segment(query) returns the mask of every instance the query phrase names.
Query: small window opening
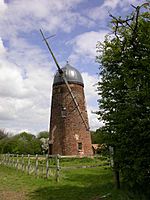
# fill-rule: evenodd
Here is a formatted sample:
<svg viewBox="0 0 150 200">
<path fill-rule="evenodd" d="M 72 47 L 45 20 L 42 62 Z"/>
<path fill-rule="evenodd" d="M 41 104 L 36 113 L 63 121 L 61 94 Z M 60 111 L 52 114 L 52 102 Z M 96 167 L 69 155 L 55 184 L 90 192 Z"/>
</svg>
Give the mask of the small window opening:
<svg viewBox="0 0 150 200">
<path fill-rule="evenodd" d="M 82 150 L 82 143 L 78 143 L 78 150 Z"/>
<path fill-rule="evenodd" d="M 62 107 L 61 112 L 61 113 L 62 118 L 65 118 L 67 114 L 66 108 L 64 107 Z"/>
</svg>

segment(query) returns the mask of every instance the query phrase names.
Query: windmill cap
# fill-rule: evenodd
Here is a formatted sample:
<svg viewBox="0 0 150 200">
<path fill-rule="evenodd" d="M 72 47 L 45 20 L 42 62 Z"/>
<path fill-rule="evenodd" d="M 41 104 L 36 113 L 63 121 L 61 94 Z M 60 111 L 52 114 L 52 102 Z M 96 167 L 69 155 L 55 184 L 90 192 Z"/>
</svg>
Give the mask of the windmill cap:
<svg viewBox="0 0 150 200">
<path fill-rule="evenodd" d="M 83 86 L 84 85 L 82 77 L 79 71 L 73 67 L 71 66 L 69 66 L 71 65 L 67 63 L 63 68 L 60 69 L 62 70 L 64 75 L 68 82 L 69 83 L 73 83 L 78 84 Z M 57 70 L 57 72 L 54 77 L 54 80 L 53 85 L 57 85 L 64 84 L 64 81 L 59 72 Z"/>
</svg>

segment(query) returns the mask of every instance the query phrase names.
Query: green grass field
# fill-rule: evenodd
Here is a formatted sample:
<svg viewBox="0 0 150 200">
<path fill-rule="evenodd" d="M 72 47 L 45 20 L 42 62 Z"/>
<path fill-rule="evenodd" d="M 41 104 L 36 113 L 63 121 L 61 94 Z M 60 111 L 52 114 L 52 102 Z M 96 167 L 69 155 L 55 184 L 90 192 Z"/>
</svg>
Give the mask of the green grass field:
<svg viewBox="0 0 150 200">
<path fill-rule="evenodd" d="M 60 182 L 56 183 L 53 178 L 53 180 L 49 180 L 27 175 L 20 171 L 16 171 L 15 169 L 9 168 L 5 166 L 0 166 L 0 176 L 1 180 L 0 189 L 0 199 L 3 200 L 33 200 L 100 200 L 104 199 L 109 200 L 127 200 L 129 199 L 125 193 L 121 190 L 116 190 L 114 186 L 113 175 L 111 169 L 108 167 L 101 167 L 89 169 L 78 169 L 65 171 L 61 171 L 61 175 Z"/>
</svg>

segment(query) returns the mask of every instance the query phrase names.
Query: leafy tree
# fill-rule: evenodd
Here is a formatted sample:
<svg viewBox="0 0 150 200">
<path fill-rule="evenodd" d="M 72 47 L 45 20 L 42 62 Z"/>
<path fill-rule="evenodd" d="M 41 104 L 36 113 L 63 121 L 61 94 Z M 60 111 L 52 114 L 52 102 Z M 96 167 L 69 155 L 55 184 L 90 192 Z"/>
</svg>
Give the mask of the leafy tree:
<svg viewBox="0 0 150 200">
<path fill-rule="evenodd" d="M 0 153 L 7 153 L 11 152 L 12 144 L 10 144 L 10 138 L 4 137 L 6 138 L 1 139 L 0 142 Z"/>
<path fill-rule="evenodd" d="M 45 138 L 49 138 L 49 132 L 47 131 L 42 131 L 38 133 L 37 137 L 38 139 Z"/>
<path fill-rule="evenodd" d="M 8 135 L 7 131 L 6 133 L 5 130 L 1 129 L 0 129 L 0 140 L 7 137 Z"/>
<path fill-rule="evenodd" d="M 95 131 L 91 131 L 91 136 L 93 145 L 94 144 L 101 144 L 105 143 L 105 139 L 103 134 L 101 128 L 100 128 Z"/>
<path fill-rule="evenodd" d="M 112 26 L 113 34 L 106 37 L 104 44 L 98 43 L 97 48 L 99 55 L 96 61 L 100 63 L 100 74 L 103 79 L 99 82 L 98 89 L 100 97 L 99 102 L 99 119 L 103 121 L 105 124 L 102 129 L 103 134 L 107 144 L 114 147 L 114 160 L 119 170 L 121 170 L 122 176 L 125 182 L 134 190 L 141 191 L 149 195 L 150 179 L 150 24 L 149 3 L 144 3 L 143 5 L 135 7 L 131 15 L 123 19 L 120 17 L 115 17 L 111 15 L 112 19 Z"/>
<path fill-rule="evenodd" d="M 17 152 L 15 153 L 32 154 L 41 153 L 41 144 L 40 140 L 37 139 L 36 136 L 26 132 L 23 132 L 19 134 L 14 136 L 14 140 L 16 141 L 16 148 L 12 150 L 15 152 L 13 153 Z"/>
<path fill-rule="evenodd" d="M 33 135 L 25 132 L 22 132 L 22 133 L 6 138 L 0 141 L 0 149 L 1 153 L 10 153 L 27 154 L 41 154 L 41 148 L 42 142 Z"/>
</svg>

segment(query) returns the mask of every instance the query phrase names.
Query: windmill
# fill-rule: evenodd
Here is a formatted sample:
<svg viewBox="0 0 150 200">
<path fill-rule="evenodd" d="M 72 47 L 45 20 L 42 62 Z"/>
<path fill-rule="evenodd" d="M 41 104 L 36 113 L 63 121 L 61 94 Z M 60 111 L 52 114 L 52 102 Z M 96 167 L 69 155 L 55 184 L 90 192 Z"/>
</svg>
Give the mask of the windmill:
<svg viewBox="0 0 150 200">
<path fill-rule="evenodd" d="M 57 74 L 54 79 L 54 85 L 61 84 L 65 85 L 65 88 L 62 90 L 65 90 L 65 98 L 69 99 L 70 100 L 71 98 L 71 103 L 73 102 L 74 107 L 72 112 L 75 110 L 78 114 L 79 115 L 75 117 L 79 119 L 78 120 L 76 124 L 81 124 L 81 121 L 84 126 L 82 126 L 82 134 L 80 133 L 78 134 L 76 130 L 74 136 L 68 136 L 69 134 L 68 128 L 66 124 L 67 122 L 64 120 L 67 120 L 67 119 L 63 119 L 58 121 L 57 125 L 51 125 L 51 129 L 50 140 L 52 144 L 59 143 L 61 143 L 61 148 L 59 148 L 63 150 L 55 150 L 51 152 L 62 154 L 78 154 L 73 151 L 73 153 L 70 149 L 70 151 L 66 150 L 66 152 L 64 149 L 68 148 L 66 142 L 63 141 L 70 141 L 74 146 L 73 138 L 77 141 L 78 147 L 77 149 L 82 151 L 83 147 L 82 146 L 81 137 L 83 142 L 84 138 L 86 141 L 87 140 L 86 144 L 83 146 L 88 146 L 88 150 L 89 149 L 87 154 L 92 154 L 91 149 L 91 141 L 89 127 L 87 117 L 87 113 L 85 113 L 84 109 L 80 107 L 77 98 L 78 94 L 75 94 L 75 90 L 74 92 L 71 86 L 70 81 L 70 80 L 67 73 L 75 73 L 77 77 L 79 80 L 77 84 L 82 85 L 82 78 L 79 72 L 67 63 L 67 69 L 65 68 L 61 68 L 57 61 L 55 56 L 47 40 L 49 38 L 54 36 L 51 36 L 47 38 L 46 38 L 43 33 L 41 29 L 40 32 L 42 36 L 55 63 L 57 68 Z M 66 112 L 66 107 L 62 105 L 61 116 L 62 118 L 66 118 L 65 114 Z M 62 102 L 63 101 L 60 96 L 58 100 L 57 98 L 57 102 L 56 107 L 59 107 L 58 101 Z M 57 95 L 57 94 L 60 89 L 60 87 L 55 94 L 55 99 Z M 59 115 L 57 110 L 54 115 Z M 57 121 L 57 119 L 53 120 L 51 118 L 51 121 Z M 62 125 L 61 128 L 57 128 L 60 127 L 60 124 L 63 124 Z M 60 119 L 60 116 L 57 116 L 58 119 Z M 66 93 L 66 87 L 67 89 L 68 93 Z M 86 134 L 84 133 L 88 134 L 86 136 L 82 136 Z M 68 119 L 69 120 L 71 121 L 71 120 L 68 116 Z M 64 91 L 63 93 L 62 91 L 63 95 L 64 97 Z M 58 132 L 56 133 L 54 134 L 53 132 Z M 56 148 L 54 149 L 60 149 L 58 148 L 60 147 Z M 77 131 L 80 132 L 81 132 L 81 130 Z M 74 128 L 70 128 L 71 130 Z M 57 146 L 59 145 L 55 145 L 53 146 Z M 61 123 L 62 120 L 63 120 L 63 122 Z M 74 79 L 73 82 L 75 82 Z M 87 139 L 85 139 L 85 138 L 89 138 Z M 86 150 L 83 151 L 86 152 Z M 72 79 L 71 82 L 72 84 Z M 54 130 L 57 129 L 56 131 Z M 59 135 L 58 134 L 60 131 Z M 71 137 L 72 139 L 69 138 Z M 60 139 L 55 139 L 58 138 Z M 51 146 L 50 149 L 52 148 Z"/>
</svg>

